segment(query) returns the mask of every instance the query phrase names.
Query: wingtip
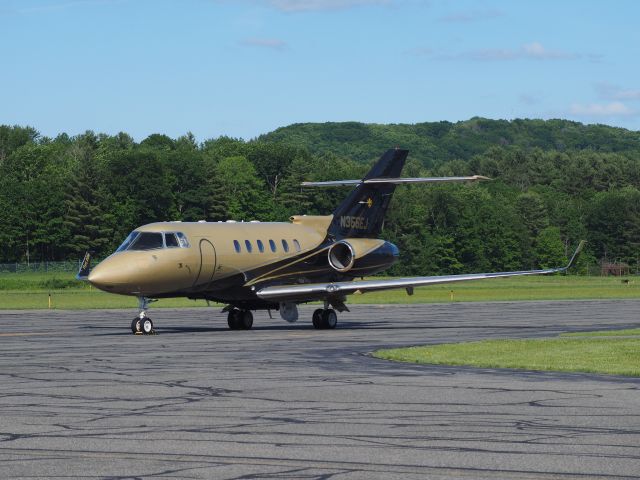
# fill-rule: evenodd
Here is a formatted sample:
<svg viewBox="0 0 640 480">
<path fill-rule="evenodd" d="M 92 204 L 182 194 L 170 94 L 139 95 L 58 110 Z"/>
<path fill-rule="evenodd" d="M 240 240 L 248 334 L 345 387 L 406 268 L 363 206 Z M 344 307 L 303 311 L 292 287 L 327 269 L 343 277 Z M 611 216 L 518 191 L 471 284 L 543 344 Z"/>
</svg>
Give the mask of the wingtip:
<svg viewBox="0 0 640 480">
<path fill-rule="evenodd" d="M 565 267 L 565 271 L 571 269 L 576 263 L 579 256 L 587 242 L 586 240 L 581 240 L 578 245 L 569 262 L 566 268 Z"/>
</svg>

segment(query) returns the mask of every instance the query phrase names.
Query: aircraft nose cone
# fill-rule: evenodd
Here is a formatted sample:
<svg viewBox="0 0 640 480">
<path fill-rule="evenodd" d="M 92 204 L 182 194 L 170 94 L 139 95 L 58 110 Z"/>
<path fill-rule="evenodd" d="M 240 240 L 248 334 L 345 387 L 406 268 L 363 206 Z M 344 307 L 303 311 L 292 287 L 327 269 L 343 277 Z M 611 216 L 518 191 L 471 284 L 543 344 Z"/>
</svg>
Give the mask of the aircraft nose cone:
<svg viewBox="0 0 640 480">
<path fill-rule="evenodd" d="M 105 273 L 104 269 L 97 266 L 90 271 L 87 279 L 91 284 L 99 288 L 105 284 L 108 277 Z"/>
<path fill-rule="evenodd" d="M 87 279 L 92 285 L 99 289 L 107 291 L 114 292 L 127 283 L 127 272 L 125 268 L 117 262 L 110 262 L 109 260 L 105 260 L 92 269 Z"/>
</svg>

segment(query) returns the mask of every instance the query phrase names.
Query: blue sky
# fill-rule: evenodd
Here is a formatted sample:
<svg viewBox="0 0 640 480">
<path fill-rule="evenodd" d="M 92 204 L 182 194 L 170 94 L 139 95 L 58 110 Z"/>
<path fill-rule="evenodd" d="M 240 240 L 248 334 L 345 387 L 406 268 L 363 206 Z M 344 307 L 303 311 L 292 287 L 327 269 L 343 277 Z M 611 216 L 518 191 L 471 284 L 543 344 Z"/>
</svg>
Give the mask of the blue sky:
<svg viewBox="0 0 640 480">
<path fill-rule="evenodd" d="M 177 137 L 191 130 L 199 140 L 225 135 L 248 139 L 295 122 L 356 121 L 379 123 L 410 123 L 445 120 L 456 121 L 478 116 L 493 118 L 561 118 L 640 129 L 640 1 L 596 1 L 271 0 L 0 0 L 0 124 L 31 125 L 48 137 L 64 132 L 74 135 L 89 129 L 110 134 L 125 131 L 140 141 L 153 132 Z"/>
</svg>

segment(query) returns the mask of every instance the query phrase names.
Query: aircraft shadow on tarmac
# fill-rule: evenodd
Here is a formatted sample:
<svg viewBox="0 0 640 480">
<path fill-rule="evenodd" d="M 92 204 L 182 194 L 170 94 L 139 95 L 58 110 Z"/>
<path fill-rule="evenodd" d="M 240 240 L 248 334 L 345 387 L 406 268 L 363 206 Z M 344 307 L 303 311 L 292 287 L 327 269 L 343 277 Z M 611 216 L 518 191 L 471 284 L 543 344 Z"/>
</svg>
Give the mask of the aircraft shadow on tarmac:
<svg viewBox="0 0 640 480">
<path fill-rule="evenodd" d="M 215 333 L 234 332 L 225 325 L 207 327 L 183 325 L 183 326 L 162 324 L 162 326 L 157 328 L 156 334 L 210 333 Z M 413 326 L 395 325 L 391 322 L 343 322 L 338 326 L 336 330 L 390 329 L 406 330 L 407 328 L 412 329 L 424 329 L 424 326 Z M 310 324 L 302 323 L 294 325 L 289 324 L 275 325 L 253 326 L 251 331 L 280 331 L 285 332 L 308 331 L 315 331 L 314 327 Z M 125 326 L 84 325 L 79 328 L 86 330 L 95 331 L 95 336 L 118 335 L 131 335 L 131 332 Z"/>
<path fill-rule="evenodd" d="M 342 322 L 334 331 L 369 330 L 387 330 L 391 331 L 424 330 L 501 330 L 526 330 L 535 331 L 545 327 L 528 325 L 511 326 L 497 325 L 458 325 L 426 324 L 413 325 L 399 324 L 391 322 L 359 322 Z M 208 327 L 184 325 L 184 326 L 165 324 L 157 328 L 156 334 L 218 333 L 232 332 L 226 325 Z M 131 335 L 130 331 L 125 326 L 83 325 L 80 329 L 92 331 L 96 336 L 113 335 Z M 292 325 L 284 324 L 282 325 L 274 325 L 254 326 L 250 331 L 278 332 L 314 331 L 313 326 L 304 324 Z M 577 331 L 594 331 L 611 328 L 610 325 L 590 326 L 587 330 L 583 327 L 556 325 L 558 326 L 547 326 L 546 328 L 568 332 Z M 630 324 L 626 326 L 620 326 L 620 328 L 636 328 L 637 324 Z M 320 330 L 317 334 L 323 334 Z"/>
</svg>

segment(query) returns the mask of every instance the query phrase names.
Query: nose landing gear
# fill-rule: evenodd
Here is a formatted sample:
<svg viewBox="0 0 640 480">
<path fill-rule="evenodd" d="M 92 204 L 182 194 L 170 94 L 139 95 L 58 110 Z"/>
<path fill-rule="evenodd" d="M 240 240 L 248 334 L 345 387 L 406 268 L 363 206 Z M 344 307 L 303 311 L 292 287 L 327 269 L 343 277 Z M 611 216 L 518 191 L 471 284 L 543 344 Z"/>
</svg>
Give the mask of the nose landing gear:
<svg viewBox="0 0 640 480">
<path fill-rule="evenodd" d="M 148 317 L 146 313 L 149 307 L 149 304 L 157 300 L 144 297 L 139 297 L 138 299 L 140 314 L 133 319 L 131 325 L 131 330 L 133 334 L 140 335 L 146 335 L 155 334 L 155 332 L 152 320 Z"/>
</svg>

